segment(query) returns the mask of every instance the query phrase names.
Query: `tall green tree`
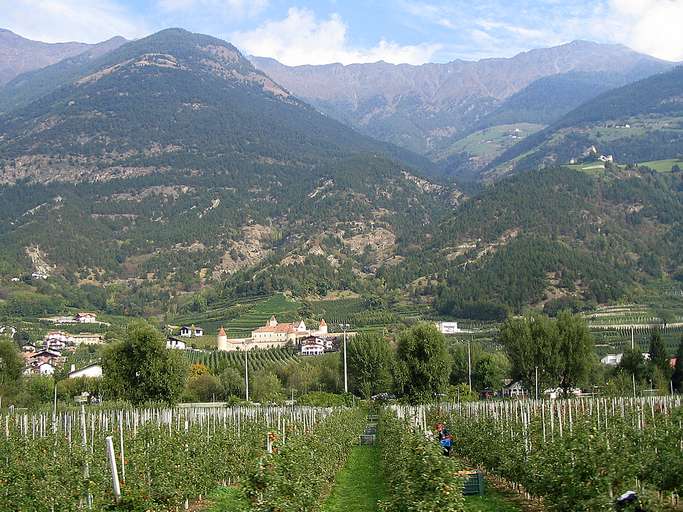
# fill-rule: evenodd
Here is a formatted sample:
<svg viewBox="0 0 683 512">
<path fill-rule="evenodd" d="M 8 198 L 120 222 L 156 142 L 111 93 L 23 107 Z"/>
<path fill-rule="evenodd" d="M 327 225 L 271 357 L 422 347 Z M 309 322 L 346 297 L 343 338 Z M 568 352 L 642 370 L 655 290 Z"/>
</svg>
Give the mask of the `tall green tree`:
<svg viewBox="0 0 683 512">
<path fill-rule="evenodd" d="M 476 389 L 481 390 L 489 388 L 494 390 L 502 388 L 503 382 L 509 371 L 510 366 L 507 357 L 501 352 L 484 354 L 479 358 L 474 366 L 473 373 L 473 385 Z"/>
<path fill-rule="evenodd" d="M 433 324 L 421 323 L 403 332 L 399 337 L 397 353 L 396 376 L 396 382 L 400 392 L 407 396 L 413 402 L 429 400 L 436 394 L 444 392 L 448 383 L 451 363 L 450 356 L 446 348 L 445 339 Z"/>
<path fill-rule="evenodd" d="M 511 364 L 511 375 L 514 380 L 521 380 L 524 385 L 529 389 L 534 385 L 536 361 L 537 358 L 535 345 L 531 329 L 531 318 L 526 318 L 508 318 L 501 327 L 499 335 L 499 340 L 506 352 Z"/>
<path fill-rule="evenodd" d="M 565 312 L 561 312 L 555 321 L 543 315 L 534 315 L 523 318 L 510 318 L 502 326 L 499 338 L 510 360 L 512 377 L 521 380 L 529 390 L 535 387 L 536 374 L 538 370 L 539 386 L 543 388 L 560 386 L 566 391 L 583 383 L 587 378 L 594 358 L 592 338 L 585 323 L 580 316 Z"/>
<path fill-rule="evenodd" d="M 618 366 L 619 370 L 624 373 L 635 378 L 636 382 L 640 382 L 648 379 L 651 374 L 648 370 L 648 367 L 644 358 L 640 350 L 628 348 L 624 351 L 622 358 Z"/>
<path fill-rule="evenodd" d="M 392 385 L 392 377 L 391 373 L 394 359 L 392 350 L 387 340 L 377 333 L 364 333 L 353 337 L 348 345 L 348 352 L 347 356 L 350 385 L 351 391 L 367 398 L 380 392 L 389 391 Z"/>
<path fill-rule="evenodd" d="M 232 367 L 226 367 L 221 373 L 219 377 L 225 393 L 226 397 L 235 396 L 235 397 L 244 398 L 245 394 L 245 375 L 239 370 Z"/>
<path fill-rule="evenodd" d="M 565 392 L 584 383 L 588 376 L 595 358 L 594 342 L 584 319 L 580 316 L 564 311 L 557 317 L 557 328 L 560 339 L 560 354 L 562 362 L 560 373 L 560 386 Z"/>
<path fill-rule="evenodd" d="M 163 335 L 152 326 L 144 322 L 134 322 L 128 326 L 124 340 L 113 344 L 106 351 L 103 357 L 103 372 L 105 387 L 112 397 L 127 400 L 135 404 L 147 402 L 163 402 L 171 404 L 176 403 L 180 398 L 184 388 L 188 372 L 188 366 L 179 351 L 166 349 Z"/>
<path fill-rule="evenodd" d="M 663 372 L 669 372 L 669 363 L 665 345 L 659 330 L 655 330 L 650 337 L 649 349 L 650 361 L 653 366 L 660 369 Z"/>
<path fill-rule="evenodd" d="M 261 370 L 254 373 L 253 377 L 250 377 L 250 398 L 255 401 L 263 403 L 274 402 L 278 403 L 285 399 L 283 387 L 281 382 L 278 377 L 274 372 L 267 370 Z"/>
<path fill-rule="evenodd" d="M 682 337 L 677 351 L 676 358 L 676 363 L 672 377 L 672 383 L 675 390 L 679 392 L 683 392 L 683 337 Z"/>
<path fill-rule="evenodd" d="M 24 363 L 18 350 L 16 344 L 9 341 L 0 341 L 0 386 L 13 386 L 17 384 L 21 378 L 24 365 Z"/>
</svg>

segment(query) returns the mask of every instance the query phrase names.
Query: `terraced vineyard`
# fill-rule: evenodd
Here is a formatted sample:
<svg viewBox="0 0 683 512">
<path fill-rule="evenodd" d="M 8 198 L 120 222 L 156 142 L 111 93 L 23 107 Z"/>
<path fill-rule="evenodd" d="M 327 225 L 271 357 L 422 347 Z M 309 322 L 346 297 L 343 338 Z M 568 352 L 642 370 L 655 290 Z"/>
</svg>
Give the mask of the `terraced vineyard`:
<svg viewBox="0 0 683 512">
<path fill-rule="evenodd" d="M 325 318 L 328 324 L 333 328 L 341 323 L 349 323 L 353 331 L 379 331 L 394 325 L 406 322 L 424 320 L 428 318 L 431 309 L 426 305 L 401 303 L 389 308 L 380 305 L 374 306 L 365 299 L 361 298 L 347 298 L 343 299 L 312 301 L 310 304 L 312 311 L 316 318 Z"/>
<path fill-rule="evenodd" d="M 602 356 L 608 353 L 620 353 L 631 346 L 632 339 L 635 347 L 643 351 L 647 351 L 651 334 L 657 329 L 660 333 L 668 352 L 673 355 L 675 353 L 683 333 L 683 318 L 677 315 L 673 315 L 666 321 L 655 313 L 652 308 L 642 305 L 620 305 L 602 307 L 584 316 L 589 323 L 595 341 L 597 354 Z"/>
<path fill-rule="evenodd" d="M 220 373 L 224 368 L 231 367 L 243 370 L 245 355 L 242 351 L 230 352 L 208 351 L 188 351 L 184 352 L 192 363 L 200 363 L 205 365 L 215 373 Z M 277 349 L 259 350 L 253 350 L 249 352 L 248 357 L 249 367 L 250 371 L 255 371 L 283 366 L 292 363 L 298 364 L 300 360 L 295 350 L 288 348 L 275 348 Z"/>
<path fill-rule="evenodd" d="M 172 323 L 178 325 L 200 325 L 208 335 L 213 336 L 221 326 L 225 328 L 230 338 L 248 337 L 254 328 L 264 325 L 271 315 L 276 315 L 279 321 L 291 321 L 298 318 L 297 311 L 301 304 L 292 300 L 280 294 L 270 296 L 263 295 L 224 301 L 213 303 L 207 311 L 200 313 L 187 314 L 173 318 Z"/>
<path fill-rule="evenodd" d="M 202 326 L 207 333 L 215 333 L 221 325 L 223 325 L 249 311 L 257 304 L 261 301 L 268 300 L 267 296 L 260 295 L 251 297 L 244 297 L 237 299 L 227 299 L 212 303 L 209 309 L 203 312 L 189 313 L 177 316 L 172 319 L 170 323 L 177 325 L 191 325 L 193 324 Z"/>
</svg>

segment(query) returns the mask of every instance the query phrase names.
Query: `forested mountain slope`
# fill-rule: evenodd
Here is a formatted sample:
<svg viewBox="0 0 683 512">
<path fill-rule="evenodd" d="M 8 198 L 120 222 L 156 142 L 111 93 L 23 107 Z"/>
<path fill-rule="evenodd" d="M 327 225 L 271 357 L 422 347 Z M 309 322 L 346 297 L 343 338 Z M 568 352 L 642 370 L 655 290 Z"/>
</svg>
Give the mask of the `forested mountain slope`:
<svg viewBox="0 0 683 512">
<path fill-rule="evenodd" d="M 132 287 L 152 305 L 179 291 L 193 289 L 264 261 L 284 262 L 278 277 L 302 271 L 309 275 L 306 291 L 320 285 L 343 287 L 342 279 L 358 281 L 385 262 L 395 261 L 403 246 L 423 242 L 427 227 L 450 205 L 452 190 L 428 182 L 386 154 L 412 155 L 365 137 L 302 102 L 256 69 L 232 45 L 214 38 L 173 29 L 128 44 L 82 64 L 78 75 L 39 99 L 0 117 L 0 149 L 3 184 L 0 204 L 3 276 L 34 272 L 65 276 L 75 283 L 94 285 L 117 283 Z M 320 271 L 312 271 L 307 259 L 315 259 Z M 322 247 L 334 247 L 334 254 L 327 254 Z"/>
<path fill-rule="evenodd" d="M 388 269 L 381 275 L 388 283 L 413 282 L 419 289 L 439 295 L 437 303 L 444 312 L 475 315 L 493 311 L 505 315 L 502 305 L 518 311 L 530 304 L 542 304 L 559 298 L 573 298 L 580 302 L 609 302 L 634 292 L 642 284 L 666 275 L 680 278 L 683 262 L 681 239 L 683 228 L 683 182 L 680 174 L 661 174 L 645 169 L 608 171 L 594 176 L 563 168 L 522 173 L 500 181 L 454 210 L 439 228 L 431 244 L 422 251 L 414 254 L 399 267 Z"/>
</svg>

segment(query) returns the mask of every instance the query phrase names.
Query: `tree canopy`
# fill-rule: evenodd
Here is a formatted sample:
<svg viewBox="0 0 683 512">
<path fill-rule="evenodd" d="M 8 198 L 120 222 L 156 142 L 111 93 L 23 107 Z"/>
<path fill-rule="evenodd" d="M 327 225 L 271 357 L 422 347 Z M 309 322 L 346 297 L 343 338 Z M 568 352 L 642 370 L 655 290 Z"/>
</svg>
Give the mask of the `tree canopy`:
<svg viewBox="0 0 683 512">
<path fill-rule="evenodd" d="M 124 340 L 110 346 L 103 357 L 103 372 L 106 388 L 113 397 L 128 400 L 135 404 L 147 402 L 163 402 L 172 404 L 178 401 L 184 388 L 188 371 L 187 363 L 177 351 L 166 349 L 164 338 L 158 330 L 144 322 L 134 322 L 128 326 Z"/>
<path fill-rule="evenodd" d="M 398 389 L 412 401 L 423 401 L 432 399 L 437 394 L 443 393 L 448 383 L 451 364 L 451 359 L 446 347 L 444 336 L 439 332 L 433 324 L 423 323 L 416 325 L 402 333 L 398 340 L 396 373 L 395 377 Z"/>
</svg>

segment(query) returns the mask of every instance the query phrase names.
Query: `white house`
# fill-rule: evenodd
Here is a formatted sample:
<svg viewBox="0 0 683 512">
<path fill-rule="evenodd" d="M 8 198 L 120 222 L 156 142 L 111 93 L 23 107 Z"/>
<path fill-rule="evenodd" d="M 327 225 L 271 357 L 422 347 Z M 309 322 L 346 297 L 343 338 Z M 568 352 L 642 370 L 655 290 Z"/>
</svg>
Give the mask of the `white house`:
<svg viewBox="0 0 683 512">
<path fill-rule="evenodd" d="M 45 348 L 59 351 L 63 350 L 66 346 L 66 345 L 72 341 L 69 335 L 61 331 L 53 331 L 46 334 L 43 341 L 43 345 Z"/>
<path fill-rule="evenodd" d="M 303 340 L 301 344 L 300 350 L 301 356 L 309 356 L 320 355 L 324 354 L 325 350 L 325 342 L 320 338 L 312 336 Z"/>
<path fill-rule="evenodd" d="M 174 337 L 169 337 L 166 342 L 166 348 L 169 349 L 185 350 L 186 348 L 186 343 L 183 341 Z"/>
<path fill-rule="evenodd" d="M 97 323 L 97 315 L 94 313 L 82 312 L 78 312 L 74 317 L 74 321 L 77 323 Z"/>
<path fill-rule="evenodd" d="M 522 385 L 521 381 L 516 381 L 509 384 L 503 388 L 503 396 L 513 398 L 520 398 L 526 396 L 527 392 L 523 385 Z"/>
<path fill-rule="evenodd" d="M 456 322 L 439 321 L 436 324 L 438 330 L 443 334 L 454 334 L 462 332 L 458 327 L 458 323 Z"/>
<path fill-rule="evenodd" d="M 204 333 L 202 328 L 193 325 L 191 326 L 182 326 L 180 330 L 180 337 L 201 337 Z"/>
<path fill-rule="evenodd" d="M 48 362 L 45 362 L 40 364 L 36 367 L 37 371 L 40 375 L 53 375 L 55 371 L 55 366 Z"/>
<path fill-rule="evenodd" d="M 80 378 L 84 377 L 91 378 L 100 378 L 103 374 L 102 367 L 99 363 L 95 363 L 86 366 L 78 370 L 75 369 L 75 365 L 71 365 L 71 370 L 68 374 L 68 378 Z"/>
<path fill-rule="evenodd" d="M 104 341 L 104 335 L 95 333 L 80 333 L 71 335 L 71 342 L 75 345 L 82 345 L 80 344 L 91 345 L 102 344 Z"/>
<path fill-rule="evenodd" d="M 623 356 L 623 352 L 618 354 L 608 354 L 601 359 L 601 363 L 608 366 L 618 366 L 620 363 Z"/>
</svg>

